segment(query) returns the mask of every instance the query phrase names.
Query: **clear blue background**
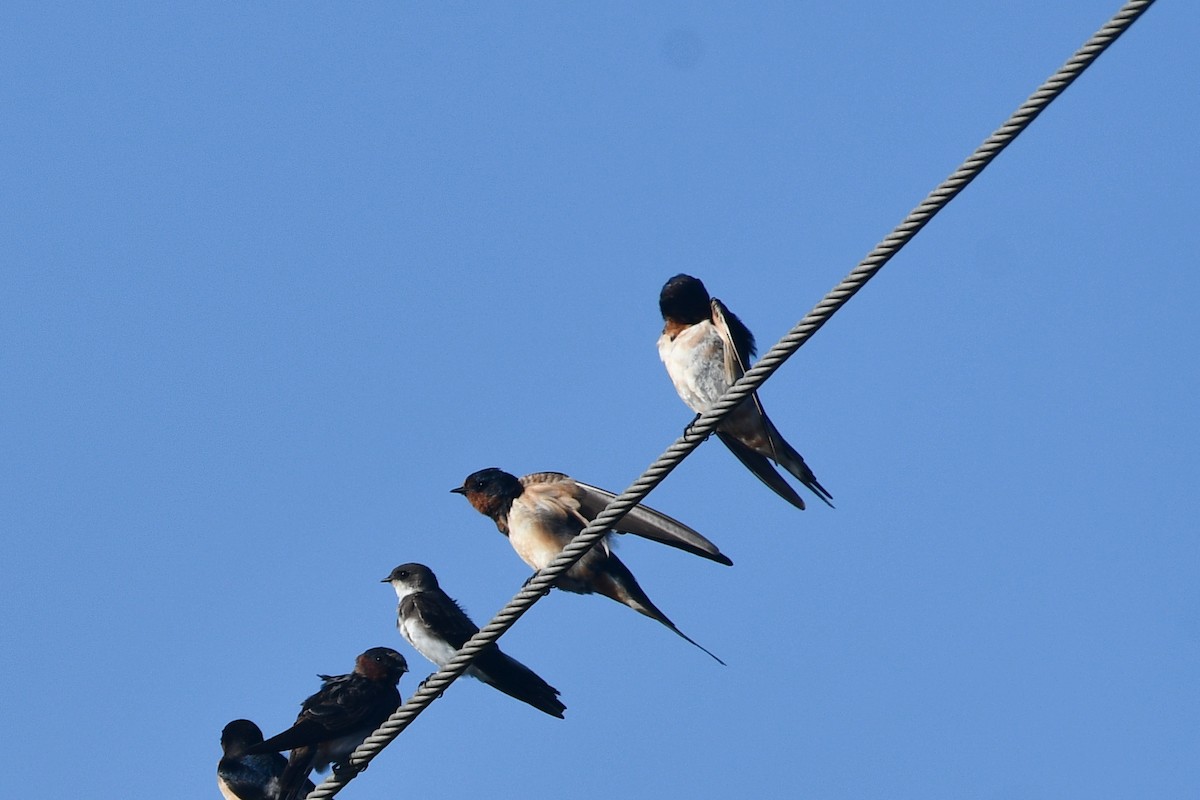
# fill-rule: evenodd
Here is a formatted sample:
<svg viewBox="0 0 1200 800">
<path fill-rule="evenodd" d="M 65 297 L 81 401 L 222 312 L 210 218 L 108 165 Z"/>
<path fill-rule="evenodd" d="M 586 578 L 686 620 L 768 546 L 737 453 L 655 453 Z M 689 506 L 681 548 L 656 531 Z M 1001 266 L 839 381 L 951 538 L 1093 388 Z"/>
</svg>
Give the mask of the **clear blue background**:
<svg viewBox="0 0 1200 800">
<path fill-rule="evenodd" d="M 287 725 L 321 673 L 345 673 L 363 648 L 392 644 L 410 657 L 405 696 L 431 668 L 393 630 L 394 595 L 378 581 L 398 562 L 427 562 L 480 623 L 509 599 L 529 574 L 489 522 L 448 491 L 474 469 L 560 470 L 619 491 L 629 484 L 690 421 L 656 357 L 658 287 L 681 270 L 700 276 L 770 346 L 1119 7 L 1117 0 L 906 3 L 5 4 L 0 12 L 0 323 L 3 720 L 11 797 L 213 797 L 220 728 L 243 715 L 273 732 Z M 551 594 L 502 643 L 564 692 L 569 718 L 555 721 L 470 680 L 458 683 L 341 795 L 350 798 L 494 796 L 920 798 L 1200 796 L 1200 549 L 1196 511 L 1198 424 L 1200 8 L 1167 1 L 1152 10 L 765 386 L 764 404 L 837 500 L 799 513 L 761 487 L 714 439 L 652 494 L 650 503 L 708 533 L 737 563 L 728 569 L 647 542 L 623 542 L 622 553 L 654 600 L 687 632 L 730 662 L 724 669 L 655 624 L 605 599 Z"/>
</svg>

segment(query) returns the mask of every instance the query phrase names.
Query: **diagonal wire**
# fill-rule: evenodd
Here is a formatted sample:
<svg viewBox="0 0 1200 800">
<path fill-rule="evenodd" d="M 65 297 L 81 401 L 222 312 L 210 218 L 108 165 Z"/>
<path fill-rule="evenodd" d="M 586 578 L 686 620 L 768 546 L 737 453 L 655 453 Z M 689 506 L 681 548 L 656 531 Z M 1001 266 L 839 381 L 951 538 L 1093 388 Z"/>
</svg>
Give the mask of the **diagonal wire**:
<svg viewBox="0 0 1200 800">
<path fill-rule="evenodd" d="M 334 796 L 464 672 L 479 651 L 494 642 L 552 587 L 553 583 L 655 487 L 716 428 L 720 421 L 768 378 L 940 211 L 963 189 L 1149 7 L 1155 0 L 1129 0 L 1120 10 L 1018 108 L 967 160 L 936 188 L 828 294 L 709 409 L 696 420 L 625 492 L 615 498 L 548 566 L 536 573 L 505 607 L 458 651 L 446 667 L 428 678 L 408 700 L 352 753 L 348 765 L 330 775 L 308 795 L 308 800 L 323 800 Z"/>
</svg>

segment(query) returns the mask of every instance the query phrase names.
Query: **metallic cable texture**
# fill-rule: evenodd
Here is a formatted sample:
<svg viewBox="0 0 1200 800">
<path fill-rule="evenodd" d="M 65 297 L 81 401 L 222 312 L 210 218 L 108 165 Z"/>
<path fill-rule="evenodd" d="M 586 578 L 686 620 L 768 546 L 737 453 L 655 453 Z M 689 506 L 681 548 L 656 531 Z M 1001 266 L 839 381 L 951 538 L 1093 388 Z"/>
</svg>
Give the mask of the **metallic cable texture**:
<svg viewBox="0 0 1200 800">
<path fill-rule="evenodd" d="M 1155 0 L 1130 0 L 951 174 L 936 188 L 830 292 L 707 411 L 699 417 L 626 491 L 614 499 L 547 567 L 537 572 L 499 613 L 461 648 L 448 666 L 428 678 L 410 698 L 351 755 L 349 767 L 330 775 L 308 795 L 308 800 L 323 800 L 334 796 L 464 672 L 479 651 L 497 640 L 536 602 L 551 590 L 553 583 L 655 487 L 718 426 L 722 418 L 763 383 L 940 211 L 963 189 L 1149 7 Z"/>
</svg>

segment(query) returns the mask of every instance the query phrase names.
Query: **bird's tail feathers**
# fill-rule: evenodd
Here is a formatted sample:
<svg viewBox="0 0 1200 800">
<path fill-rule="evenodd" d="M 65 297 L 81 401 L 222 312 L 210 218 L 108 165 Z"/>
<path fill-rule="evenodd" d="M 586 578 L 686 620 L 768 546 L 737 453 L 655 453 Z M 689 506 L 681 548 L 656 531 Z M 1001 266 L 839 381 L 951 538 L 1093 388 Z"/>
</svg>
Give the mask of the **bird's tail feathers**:
<svg viewBox="0 0 1200 800">
<path fill-rule="evenodd" d="M 559 698 L 559 691 L 550 685 L 525 665 L 497 651 L 498 658 L 488 658 L 482 668 L 477 668 L 473 672 L 479 679 L 496 689 L 549 715 L 562 719 L 566 708 Z"/>
<path fill-rule="evenodd" d="M 658 622 L 692 645 L 701 650 L 723 666 L 727 666 L 723 660 L 681 631 L 661 610 L 657 608 L 641 588 L 632 574 L 623 564 L 614 558 L 610 563 L 609 567 L 613 574 L 605 581 L 598 584 L 597 589 L 607 596 Z"/>
<path fill-rule="evenodd" d="M 312 770 L 318 754 L 317 747 L 298 747 L 292 750 L 288 763 L 280 779 L 279 800 L 301 800 L 310 792 L 313 785 L 308 778 Z"/>
<path fill-rule="evenodd" d="M 795 490 L 772 465 L 768 457 L 748 447 L 733 435 L 717 430 L 717 436 L 747 469 L 779 496 L 800 510 L 806 507 L 804 501 Z"/>
<path fill-rule="evenodd" d="M 786 469 L 828 506 L 833 509 L 832 496 L 818 481 L 815 475 L 798 452 L 769 425 L 769 434 L 772 447 L 776 454 L 775 461 Z"/>
</svg>

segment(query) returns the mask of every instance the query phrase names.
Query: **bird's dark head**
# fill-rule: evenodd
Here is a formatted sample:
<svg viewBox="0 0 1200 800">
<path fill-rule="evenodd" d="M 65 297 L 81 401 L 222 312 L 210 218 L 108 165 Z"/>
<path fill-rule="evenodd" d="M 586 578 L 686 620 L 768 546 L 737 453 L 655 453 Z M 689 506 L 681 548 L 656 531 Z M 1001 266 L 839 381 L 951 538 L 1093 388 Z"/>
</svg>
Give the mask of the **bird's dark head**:
<svg viewBox="0 0 1200 800">
<path fill-rule="evenodd" d="M 512 500 L 520 496 L 524 490 L 520 480 L 511 474 L 494 467 L 481 470 L 469 475 L 461 486 L 450 490 L 465 496 L 474 508 L 481 513 L 494 519 L 510 505 Z"/>
<path fill-rule="evenodd" d="M 698 279 L 685 274 L 679 274 L 668 280 L 664 285 L 660 293 L 659 304 L 664 321 L 680 323 L 684 325 L 691 325 L 711 318 L 710 297 L 703 283 Z"/>
<path fill-rule="evenodd" d="M 250 747 L 263 742 L 264 738 L 260 728 L 252 721 L 245 719 L 236 719 L 226 725 L 221 734 L 221 745 L 225 756 L 238 756 Z"/>
<path fill-rule="evenodd" d="M 434 590 L 438 588 L 437 578 L 430 568 L 424 565 L 416 563 L 407 563 L 396 567 L 380 582 L 389 583 L 399 591 L 403 589 L 409 592 Z"/>
<path fill-rule="evenodd" d="M 405 658 L 395 650 L 385 647 L 375 647 L 364 652 L 356 658 L 355 672 L 373 681 L 394 685 L 398 683 L 402 675 L 409 671 Z"/>
</svg>

